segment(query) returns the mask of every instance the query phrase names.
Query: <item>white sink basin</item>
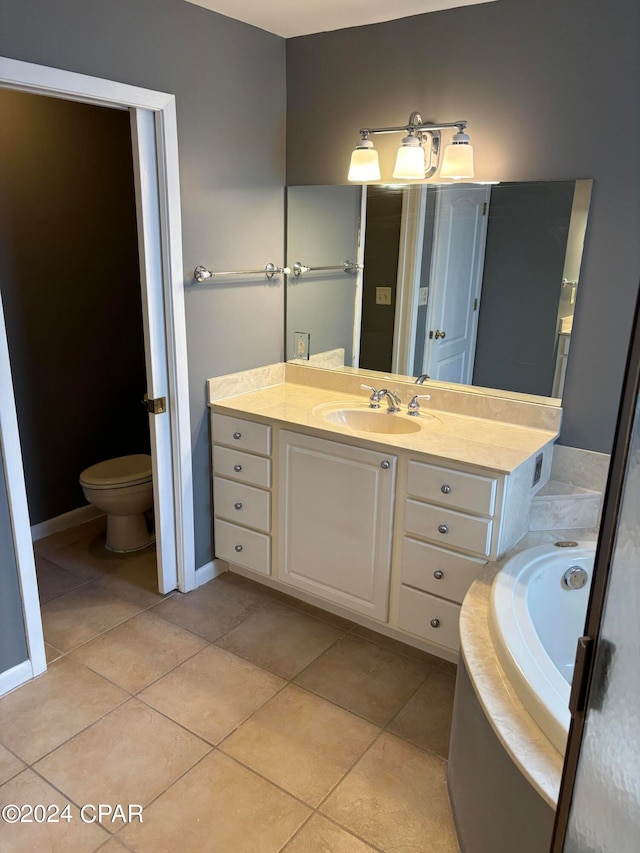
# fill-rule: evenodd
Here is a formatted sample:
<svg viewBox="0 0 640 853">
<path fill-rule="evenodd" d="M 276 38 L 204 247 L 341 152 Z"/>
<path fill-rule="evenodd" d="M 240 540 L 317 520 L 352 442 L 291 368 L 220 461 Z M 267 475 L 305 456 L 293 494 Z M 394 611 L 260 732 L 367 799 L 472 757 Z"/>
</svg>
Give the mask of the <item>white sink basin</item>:
<svg viewBox="0 0 640 853">
<path fill-rule="evenodd" d="M 343 425 L 351 429 L 361 432 L 392 434 L 405 434 L 417 432 L 422 427 L 417 419 L 410 419 L 406 415 L 390 414 L 385 410 L 346 408 L 347 407 L 329 409 L 324 406 L 319 406 L 314 412 L 330 423 L 338 425 Z"/>
</svg>

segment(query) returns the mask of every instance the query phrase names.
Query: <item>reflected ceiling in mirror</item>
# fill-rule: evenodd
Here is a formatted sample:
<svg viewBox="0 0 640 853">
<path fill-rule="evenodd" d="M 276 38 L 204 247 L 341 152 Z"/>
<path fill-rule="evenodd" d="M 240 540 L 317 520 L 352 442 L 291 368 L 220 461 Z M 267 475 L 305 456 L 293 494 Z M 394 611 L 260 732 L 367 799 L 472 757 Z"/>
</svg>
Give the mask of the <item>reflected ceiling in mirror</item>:
<svg viewBox="0 0 640 853">
<path fill-rule="evenodd" d="M 286 358 L 313 366 L 358 368 L 453 383 L 556 398 L 561 396 L 572 327 L 592 184 L 590 180 L 488 184 L 440 184 L 288 187 L 287 266 L 298 265 L 299 274 L 287 276 Z"/>
</svg>

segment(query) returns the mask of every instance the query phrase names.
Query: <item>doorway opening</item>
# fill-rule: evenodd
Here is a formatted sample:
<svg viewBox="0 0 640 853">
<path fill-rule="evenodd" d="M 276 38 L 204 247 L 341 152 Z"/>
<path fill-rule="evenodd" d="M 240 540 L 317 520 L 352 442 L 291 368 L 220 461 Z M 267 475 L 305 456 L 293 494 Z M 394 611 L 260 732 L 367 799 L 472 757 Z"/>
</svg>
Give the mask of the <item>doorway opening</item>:
<svg viewBox="0 0 640 853">
<path fill-rule="evenodd" d="M 85 102 L 66 106 L 99 105 L 121 111 L 130 130 L 136 221 L 138 300 L 142 297 L 138 314 L 144 333 L 144 367 L 148 396 L 153 400 L 167 401 L 161 414 L 148 416 L 140 406 L 144 418 L 148 418 L 148 439 L 139 429 L 134 450 L 142 449 L 146 441 L 151 452 L 157 547 L 157 588 L 162 594 L 177 588 L 185 592 L 195 587 L 191 458 L 183 292 L 175 103 L 173 96 L 108 81 L 7 59 L 0 59 L 0 89 L 17 90 L 58 100 Z M 44 671 L 46 662 L 23 465 L 31 439 L 20 434 L 15 404 L 14 383 L 17 388 L 21 378 L 12 374 L 4 322 L 0 322 L 0 433 L 7 499 L 6 510 L 14 547 L 20 606 L 26 650 L 0 674 L 0 695 Z M 88 289 L 102 257 L 84 263 L 83 278 Z M 34 206 L 34 231 L 38 231 L 38 206 Z M 34 398 L 20 386 L 21 401 Z M 106 320 L 114 304 L 110 303 L 99 319 Z M 110 337 L 95 336 L 96 349 Z M 87 320 L 100 328 L 97 316 Z M 51 449 L 40 455 L 51 461 Z M 8 306 L 7 316 L 11 319 L 13 306 Z M 100 205 L 104 198 L 90 200 Z M 108 456 L 121 451 L 111 448 Z M 113 434 L 105 442 L 114 444 Z M 89 156 L 97 154 L 88 146 Z M 37 514 L 49 512 L 38 507 Z M 102 309 L 108 301 L 105 294 Z M 51 228 L 61 227 L 56 221 Z"/>
</svg>

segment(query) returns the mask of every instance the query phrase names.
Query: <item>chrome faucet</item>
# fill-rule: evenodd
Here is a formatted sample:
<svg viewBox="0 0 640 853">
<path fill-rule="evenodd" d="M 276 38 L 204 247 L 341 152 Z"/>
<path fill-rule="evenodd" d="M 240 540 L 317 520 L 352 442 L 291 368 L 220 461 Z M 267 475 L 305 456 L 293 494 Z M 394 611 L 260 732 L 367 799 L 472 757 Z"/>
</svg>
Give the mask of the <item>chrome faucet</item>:
<svg viewBox="0 0 640 853">
<path fill-rule="evenodd" d="M 430 395 L 414 395 L 410 402 L 408 404 L 407 411 L 407 415 L 415 417 L 419 415 L 420 406 L 419 399 L 425 399 L 429 400 L 431 399 Z"/>
<path fill-rule="evenodd" d="M 417 377 L 416 377 L 414 385 L 415 384 L 422 384 L 431 377 L 427 374 L 422 374 Z"/>
<path fill-rule="evenodd" d="M 381 401 L 386 397 L 388 402 L 388 413 L 395 413 L 400 411 L 401 402 L 397 392 L 393 392 L 386 389 L 377 390 L 370 386 L 361 383 L 361 388 L 368 390 L 372 392 L 369 399 L 369 407 L 375 409 L 379 409 Z"/>
<path fill-rule="evenodd" d="M 401 400 L 397 392 L 393 392 L 385 389 L 384 388 L 382 393 L 387 397 L 388 406 L 387 413 L 396 413 L 400 411 Z"/>
</svg>

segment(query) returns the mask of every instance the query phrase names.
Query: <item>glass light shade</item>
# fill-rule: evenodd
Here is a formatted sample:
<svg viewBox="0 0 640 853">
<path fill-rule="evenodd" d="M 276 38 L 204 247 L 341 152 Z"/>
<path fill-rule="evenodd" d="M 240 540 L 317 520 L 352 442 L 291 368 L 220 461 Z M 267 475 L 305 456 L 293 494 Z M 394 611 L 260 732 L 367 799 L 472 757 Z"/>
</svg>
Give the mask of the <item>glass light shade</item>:
<svg viewBox="0 0 640 853">
<path fill-rule="evenodd" d="M 381 180 L 381 175 L 379 165 L 378 154 L 370 140 L 363 140 L 352 152 L 348 176 L 348 180 L 354 182 L 363 183 Z"/>
<path fill-rule="evenodd" d="M 426 167 L 425 162 L 425 153 L 423 148 L 416 137 L 405 137 L 401 145 L 398 150 L 393 175 L 394 178 L 406 179 L 410 180 L 414 179 L 423 180 L 425 176 Z"/>
<path fill-rule="evenodd" d="M 446 147 L 440 172 L 440 177 L 456 179 L 471 178 L 474 176 L 473 149 L 468 141 L 456 141 L 456 136 L 466 136 L 466 134 L 456 134 L 453 142 Z"/>
</svg>

